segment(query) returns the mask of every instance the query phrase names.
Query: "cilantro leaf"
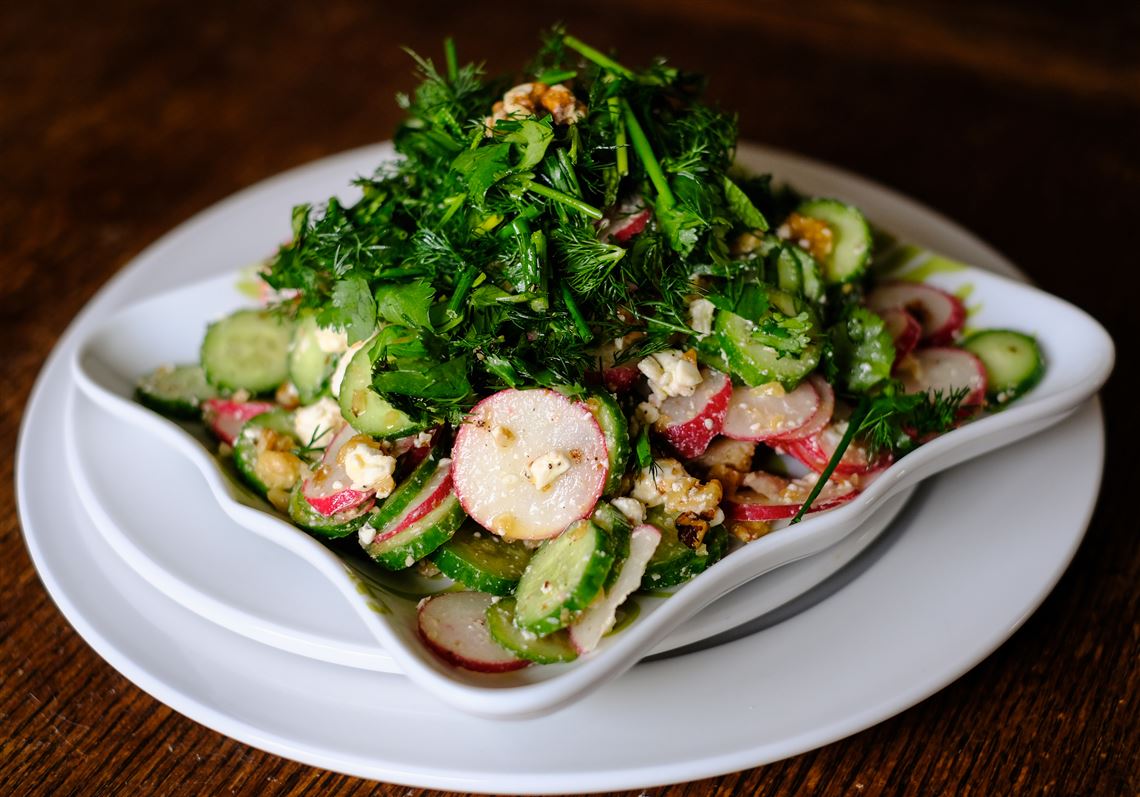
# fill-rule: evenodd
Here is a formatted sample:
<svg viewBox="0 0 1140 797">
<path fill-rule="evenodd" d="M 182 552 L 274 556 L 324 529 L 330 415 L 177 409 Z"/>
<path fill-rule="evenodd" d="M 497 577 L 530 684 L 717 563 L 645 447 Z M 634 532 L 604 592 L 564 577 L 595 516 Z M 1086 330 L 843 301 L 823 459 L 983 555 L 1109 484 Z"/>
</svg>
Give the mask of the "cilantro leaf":
<svg viewBox="0 0 1140 797">
<path fill-rule="evenodd" d="M 378 286 L 375 293 L 376 311 L 380 318 L 394 324 L 401 324 L 428 330 L 432 328 L 429 313 L 435 294 L 433 286 L 425 282 L 418 281 L 406 283 L 386 283 Z"/>
<path fill-rule="evenodd" d="M 354 343 L 367 338 L 375 331 L 377 319 L 376 306 L 368 282 L 361 276 L 350 276 L 336 282 L 332 290 L 331 303 L 320 311 L 319 318 L 322 326 L 340 327 L 346 330 L 349 342 Z"/>
</svg>

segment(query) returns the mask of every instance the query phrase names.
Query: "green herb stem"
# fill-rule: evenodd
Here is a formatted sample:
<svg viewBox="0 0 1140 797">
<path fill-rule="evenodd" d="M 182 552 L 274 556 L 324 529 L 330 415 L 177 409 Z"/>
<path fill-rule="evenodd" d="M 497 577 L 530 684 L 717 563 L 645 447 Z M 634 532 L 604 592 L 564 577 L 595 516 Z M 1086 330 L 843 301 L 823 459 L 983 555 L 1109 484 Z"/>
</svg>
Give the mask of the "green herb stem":
<svg viewBox="0 0 1140 797">
<path fill-rule="evenodd" d="M 603 212 L 597 208 L 573 196 L 528 179 L 524 183 L 525 188 L 534 193 L 565 205 L 594 220 L 599 220 L 603 218 Z"/>
<path fill-rule="evenodd" d="M 630 70 L 601 52 L 570 35 L 564 35 L 563 44 L 599 66 L 603 69 L 617 74 L 628 79 L 634 79 L 634 73 Z"/>
<path fill-rule="evenodd" d="M 624 116 L 634 151 L 638 156 L 657 192 L 659 204 L 665 211 L 675 206 L 676 202 L 666 177 L 645 133 L 632 109 L 627 102 L 622 101 Z"/>
<path fill-rule="evenodd" d="M 445 56 L 448 78 L 449 81 L 454 84 L 458 77 L 459 72 L 457 54 L 455 44 L 453 38 L 447 37 L 444 42 Z"/>
<path fill-rule="evenodd" d="M 563 282 L 561 286 L 561 292 L 563 300 L 579 334 L 583 341 L 588 342 L 593 338 L 593 334 L 575 299 L 571 290 L 568 284 Z"/>
<path fill-rule="evenodd" d="M 825 468 L 820 475 L 800 510 L 792 520 L 791 524 L 798 523 L 807 513 L 812 505 L 824 488 L 847 450 L 860 430 L 862 423 L 870 408 L 870 399 L 862 396 L 848 421 L 848 425 L 840 442 Z"/>
<path fill-rule="evenodd" d="M 609 97 L 608 104 L 615 128 L 615 147 L 616 167 L 619 175 L 623 177 L 629 174 L 628 151 L 628 144 L 626 127 L 622 119 L 621 103 L 619 97 Z"/>
</svg>

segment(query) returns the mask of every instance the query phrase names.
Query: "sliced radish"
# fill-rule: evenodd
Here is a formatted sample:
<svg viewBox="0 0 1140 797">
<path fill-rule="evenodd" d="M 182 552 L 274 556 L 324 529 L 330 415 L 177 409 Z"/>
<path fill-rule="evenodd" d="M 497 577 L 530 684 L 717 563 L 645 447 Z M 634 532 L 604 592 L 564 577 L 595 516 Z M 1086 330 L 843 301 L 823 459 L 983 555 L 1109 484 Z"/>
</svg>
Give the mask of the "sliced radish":
<svg viewBox="0 0 1140 797">
<path fill-rule="evenodd" d="M 418 630 L 421 638 L 432 651 L 451 664 L 478 672 L 497 673 L 512 671 L 527 667 L 530 662 L 517 657 L 494 641 L 486 627 L 486 611 L 495 599 L 490 594 L 475 592 L 450 592 L 431 596 L 420 603 L 418 611 Z"/>
<path fill-rule="evenodd" d="M 963 303 L 953 295 L 927 284 L 903 281 L 896 281 L 878 285 L 867 297 L 867 305 L 877 313 L 892 309 L 901 309 L 913 316 L 921 326 L 923 343 L 939 345 L 951 342 L 965 322 L 966 312 Z"/>
<path fill-rule="evenodd" d="M 741 386 L 733 390 L 723 432 L 728 437 L 738 440 L 759 442 L 775 438 L 796 436 L 797 431 L 814 418 L 821 403 L 821 397 L 811 381 L 803 381 L 792 392 L 786 392 L 777 384 L 754 387 Z"/>
<path fill-rule="evenodd" d="M 570 523 L 590 515 L 602 493 L 610 465 L 604 435 L 587 407 L 549 389 L 516 390 L 508 388 L 477 403 L 459 429 L 452 452 L 453 462 L 452 475 L 456 493 L 466 513 L 491 532 L 509 539 L 541 539 L 559 535 Z"/>
<path fill-rule="evenodd" d="M 665 399 L 660 408 L 660 416 L 655 425 L 665 438 L 683 457 L 690 458 L 700 456 L 707 448 L 709 444 L 723 429 L 730 401 L 734 393 L 731 381 L 725 374 L 709 369 L 702 369 L 702 381 L 696 388 L 692 396 L 676 396 Z"/>
<path fill-rule="evenodd" d="M 936 347 L 917 350 L 900 366 L 899 376 L 907 392 L 914 393 L 935 390 L 947 393 L 964 388 L 970 390 L 962 403 L 967 407 L 983 403 L 987 387 L 987 377 L 984 365 L 975 355 L 962 349 L 945 347 Z"/>
<path fill-rule="evenodd" d="M 454 491 L 451 474 L 451 459 L 442 459 L 434 473 L 405 510 L 377 531 L 373 541 L 380 542 L 401 532 L 409 526 L 435 509 Z"/>
<path fill-rule="evenodd" d="M 846 421 L 829 423 L 823 430 L 813 436 L 794 440 L 782 441 L 779 444 L 782 449 L 816 472 L 821 473 L 826 467 L 839 444 L 846 429 Z M 883 466 L 884 458 L 872 461 L 866 449 L 857 441 L 853 441 L 844 453 L 834 472 L 839 476 L 864 474 Z"/>
<path fill-rule="evenodd" d="M 651 525 L 643 524 L 638 526 L 631 532 L 629 552 L 614 583 L 604 595 L 589 606 L 569 627 L 569 636 L 576 650 L 581 654 L 595 650 L 603 637 L 615 624 L 617 608 L 639 587 L 649 562 L 661 539 L 661 532 Z"/>
<path fill-rule="evenodd" d="M 810 419 L 801 426 L 791 432 L 775 437 L 769 438 L 766 443 L 773 445 L 814 436 L 823 430 L 831 422 L 835 407 L 835 396 L 834 389 L 822 376 L 812 374 L 807 380 L 815 390 L 819 398 L 819 405 Z"/>
<path fill-rule="evenodd" d="M 397 439 L 392 444 L 391 455 L 395 457 L 403 457 L 402 463 L 406 467 L 414 468 L 425 458 L 442 434 L 442 427 L 437 426 L 424 432 Z"/>
<path fill-rule="evenodd" d="M 345 446 L 360 435 L 351 426 L 345 425 L 334 437 L 325 450 L 320 464 L 311 477 L 302 485 L 302 494 L 306 501 L 318 512 L 326 517 L 358 506 L 374 496 L 374 490 L 364 491 L 353 489 L 351 485 L 352 481 L 346 471 L 341 454 Z"/>
<path fill-rule="evenodd" d="M 628 392 L 636 386 L 640 377 L 640 372 L 636 365 L 625 364 L 605 369 L 601 372 L 601 381 L 610 392 Z"/>
<path fill-rule="evenodd" d="M 277 409 L 277 404 L 264 401 L 239 401 L 231 399 L 211 398 L 202 402 L 204 420 L 214 434 L 223 442 L 232 445 L 246 422 L 258 415 Z"/>
<path fill-rule="evenodd" d="M 812 475 L 790 480 L 764 472 L 753 472 L 744 477 L 741 487 L 728 504 L 727 516 L 731 519 L 741 521 L 766 521 L 792 518 L 799 512 L 814 486 L 818 477 Z M 809 513 L 828 510 L 847 502 L 859 493 L 858 483 L 854 480 L 837 480 L 833 477 L 812 504 Z"/>
<path fill-rule="evenodd" d="M 898 363 L 916 347 L 922 335 L 922 328 L 918 321 L 907 311 L 899 308 L 889 308 L 880 313 L 886 328 L 893 340 L 896 352 L 894 363 Z"/>
<path fill-rule="evenodd" d="M 603 241 L 611 240 L 619 244 L 625 244 L 643 231 L 652 217 L 652 210 L 646 207 L 643 199 L 639 196 L 623 202 L 606 214 L 606 218 L 599 223 L 599 239 Z"/>
</svg>

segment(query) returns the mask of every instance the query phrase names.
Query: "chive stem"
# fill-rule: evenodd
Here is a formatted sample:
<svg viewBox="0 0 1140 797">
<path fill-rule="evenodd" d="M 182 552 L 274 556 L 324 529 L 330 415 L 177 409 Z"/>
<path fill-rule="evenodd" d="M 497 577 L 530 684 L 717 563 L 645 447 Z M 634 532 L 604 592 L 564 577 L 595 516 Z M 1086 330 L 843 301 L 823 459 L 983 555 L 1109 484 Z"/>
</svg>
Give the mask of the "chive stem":
<svg viewBox="0 0 1140 797">
<path fill-rule="evenodd" d="M 450 82 L 454 83 L 458 77 L 458 64 L 456 48 L 452 37 L 447 37 L 444 42 L 445 55 L 448 78 Z"/>
<path fill-rule="evenodd" d="M 621 102 L 617 96 L 608 98 L 608 104 L 615 128 L 615 141 L 616 163 L 618 174 L 623 177 L 629 174 L 628 151 L 628 144 L 626 127 L 622 119 Z"/>
<path fill-rule="evenodd" d="M 618 74 L 631 80 L 635 75 L 632 71 L 589 45 L 570 35 L 565 35 L 562 42 L 568 47 L 604 69 Z"/>
<path fill-rule="evenodd" d="M 524 184 L 527 190 L 571 207 L 590 218 L 598 220 L 603 218 L 602 211 L 587 203 L 570 195 L 528 179 Z"/>
<path fill-rule="evenodd" d="M 848 421 L 848 425 L 840 442 L 828 463 L 820 475 L 804 503 L 790 524 L 798 523 L 807 513 L 812 505 L 826 485 L 834 471 L 857 434 L 870 408 L 870 400 L 866 397 L 862 397 Z"/>
<path fill-rule="evenodd" d="M 566 282 L 562 282 L 561 287 L 561 292 L 563 300 L 580 336 L 584 342 L 588 342 L 594 337 L 587 322 L 580 310 L 569 286 Z"/>
<path fill-rule="evenodd" d="M 461 273 L 452 296 L 448 303 L 446 310 L 448 315 L 452 317 L 457 317 L 473 285 L 478 274 L 478 270 L 472 266 L 467 266 Z"/>
<path fill-rule="evenodd" d="M 676 203 L 667 179 L 637 118 L 629 104 L 623 100 L 622 102 L 626 124 L 632 144 L 633 149 L 641 161 L 658 195 L 658 204 L 665 210 L 673 208 Z"/>
</svg>

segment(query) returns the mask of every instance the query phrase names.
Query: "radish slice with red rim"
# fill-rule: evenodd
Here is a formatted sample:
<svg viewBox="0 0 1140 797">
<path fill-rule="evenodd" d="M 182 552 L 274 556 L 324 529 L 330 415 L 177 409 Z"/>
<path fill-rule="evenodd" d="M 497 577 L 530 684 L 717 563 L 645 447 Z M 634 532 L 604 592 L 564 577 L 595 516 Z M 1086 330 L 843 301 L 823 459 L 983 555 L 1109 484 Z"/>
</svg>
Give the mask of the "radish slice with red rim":
<svg viewBox="0 0 1140 797">
<path fill-rule="evenodd" d="M 622 202 L 606 214 L 605 218 L 598 224 L 599 240 L 605 242 L 612 241 L 619 244 L 625 244 L 644 230 L 652 218 L 652 210 L 646 206 L 644 200 L 639 196 L 635 196 Z"/>
<path fill-rule="evenodd" d="M 429 648 L 448 663 L 474 671 L 486 673 L 508 672 L 526 667 L 530 662 L 519 658 L 494 641 L 486 626 L 486 611 L 496 598 L 488 594 L 476 592 L 450 592 L 431 596 L 420 603 L 418 610 L 418 631 L 421 638 Z"/>
<path fill-rule="evenodd" d="M 302 486 L 303 497 L 316 511 L 326 517 L 356 507 L 374 496 L 374 490 L 361 491 L 352 488 L 352 480 L 346 472 L 341 454 L 345 446 L 360 435 L 350 426 L 346 424 L 340 430 L 326 448 L 320 464 L 311 477 Z"/>
<path fill-rule="evenodd" d="M 893 309 L 905 310 L 919 322 L 922 333 L 922 342 L 932 345 L 950 343 L 965 323 L 966 313 L 963 303 L 955 296 L 925 283 L 896 281 L 882 284 L 873 289 L 867 297 L 867 306 L 878 313 Z"/>
<path fill-rule="evenodd" d="M 904 357 L 915 349 L 922 335 L 922 327 L 912 315 L 903 309 L 895 308 L 889 308 L 879 313 L 885 324 L 886 330 L 891 336 L 895 346 L 896 353 L 894 362 L 897 364 Z"/>
<path fill-rule="evenodd" d="M 692 458 L 702 455 L 712 440 L 722 431 L 734 391 L 731 381 L 725 374 L 709 369 L 702 369 L 702 381 L 696 388 L 692 396 L 676 396 L 664 400 L 660 408 L 660 416 L 655 426 L 662 435 L 683 457 Z"/>
<path fill-rule="evenodd" d="M 238 401 L 233 399 L 211 398 L 202 402 L 204 421 L 219 440 L 229 444 L 233 444 L 245 423 L 258 415 L 277 409 L 279 405 L 264 401 Z"/>
<path fill-rule="evenodd" d="M 821 403 L 821 396 L 811 381 L 803 381 L 793 391 L 787 392 L 777 383 L 755 387 L 740 386 L 733 389 L 723 431 L 726 436 L 738 440 L 757 442 L 784 437 L 794 437 L 798 431 L 815 418 Z"/>
<path fill-rule="evenodd" d="M 789 480 L 766 472 L 753 472 L 744 477 L 742 486 L 728 503 L 727 515 L 731 520 L 746 521 L 768 521 L 794 518 L 800 510 L 816 483 L 816 477 L 812 475 L 793 480 Z M 860 491 L 857 480 L 837 480 L 833 477 L 823 489 L 810 508 L 809 514 L 834 508 L 854 498 Z"/>
<path fill-rule="evenodd" d="M 404 511 L 390 521 L 382 528 L 378 529 L 373 541 L 380 542 L 399 533 L 438 507 L 454 491 L 451 475 L 451 459 L 442 459 L 433 474 Z"/>
<path fill-rule="evenodd" d="M 946 347 L 935 347 L 916 351 L 900 367 L 898 375 L 909 393 L 939 391 L 946 395 L 956 390 L 967 389 L 967 394 L 962 403 L 964 407 L 983 403 L 987 387 L 987 377 L 984 364 L 973 354 L 962 349 Z"/>
<path fill-rule="evenodd" d="M 821 376 L 812 374 L 807 380 L 815 390 L 819 398 L 819 403 L 811 418 L 793 431 L 767 440 L 768 444 L 778 444 L 789 441 L 811 437 L 819 433 L 831 422 L 835 406 L 835 393 L 831 385 Z"/>
<path fill-rule="evenodd" d="M 810 437 L 780 442 L 779 447 L 819 474 L 825 469 L 841 441 L 846 429 L 846 421 L 829 423 L 822 431 Z M 866 449 L 859 441 L 855 439 L 849 446 L 833 472 L 841 476 L 865 474 L 883 466 L 890 456 L 882 456 L 872 461 Z"/>
<path fill-rule="evenodd" d="M 602 494 L 610 464 L 604 434 L 588 408 L 550 389 L 506 390 L 498 392 L 475 405 L 459 429 L 452 452 L 452 476 L 457 496 L 468 515 L 492 532 L 509 539 L 541 539 L 556 536 L 571 523 L 590 515 Z"/>
</svg>

